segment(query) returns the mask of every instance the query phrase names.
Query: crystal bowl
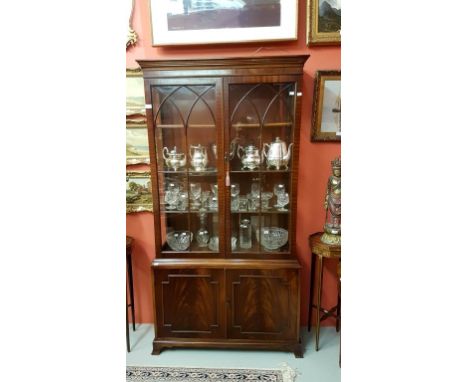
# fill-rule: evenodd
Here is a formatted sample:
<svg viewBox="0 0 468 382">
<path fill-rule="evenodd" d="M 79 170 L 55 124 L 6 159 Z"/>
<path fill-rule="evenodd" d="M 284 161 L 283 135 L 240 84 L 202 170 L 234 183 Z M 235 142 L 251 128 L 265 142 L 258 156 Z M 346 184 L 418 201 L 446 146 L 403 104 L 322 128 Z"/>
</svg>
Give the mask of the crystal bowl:
<svg viewBox="0 0 468 382">
<path fill-rule="evenodd" d="M 171 249 L 175 251 L 184 251 L 188 249 L 192 240 L 193 236 L 193 234 L 189 231 L 173 231 L 168 233 L 167 234 L 167 242 Z"/>
<path fill-rule="evenodd" d="M 276 227 L 263 227 L 260 231 L 260 241 L 262 246 L 269 250 L 274 250 L 278 249 L 287 243 L 288 239 L 288 231 L 282 228 Z"/>
</svg>

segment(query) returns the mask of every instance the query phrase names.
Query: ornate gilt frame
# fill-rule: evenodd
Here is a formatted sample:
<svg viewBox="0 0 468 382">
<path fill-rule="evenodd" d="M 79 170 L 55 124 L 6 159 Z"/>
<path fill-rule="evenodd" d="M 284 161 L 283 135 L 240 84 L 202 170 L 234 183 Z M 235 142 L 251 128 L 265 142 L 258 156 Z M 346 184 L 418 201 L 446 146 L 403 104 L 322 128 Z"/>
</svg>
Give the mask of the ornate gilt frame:
<svg viewBox="0 0 468 382">
<path fill-rule="evenodd" d="M 126 49 L 127 49 L 131 46 L 136 44 L 138 39 L 137 33 L 135 31 L 132 27 L 132 21 L 134 10 L 135 4 L 135 0 L 128 0 L 126 1 L 131 1 L 131 9 L 129 18 L 129 22 L 127 36 L 126 45 Z"/>
<path fill-rule="evenodd" d="M 336 32 L 328 33 L 318 32 L 318 13 L 319 9 L 318 2 L 320 0 L 307 0 L 307 23 L 306 21 L 307 29 L 307 46 L 316 45 L 341 45 L 341 35 L 340 31 Z"/>
<path fill-rule="evenodd" d="M 322 132 L 321 129 L 322 116 L 323 106 L 324 84 L 326 80 L 335 80 L 339 79 L 341 82 L 341 71 L 317 71 L 316 74 L 314 90 L 314 97 L 312 118 L 311 135 L 311 141 L 336 141 L 341 142 L 341 136 L 336 133 L 330 132 Z"/>
<path fill-rule="evenodd" d="M 147 212 L 153 212 L 153 205 L 151 201 L 151 204 L 138 204 L 126 203 L 126 213 Z M 146 172 L 127 171 L 126 174 L 126 180 L 127 182 L 132 178 L 149 179 L 147 180 L 151 181 L 151 177 L 150 172 L 146 171 Z M 149 189 L 150 193 L 151 193 L 151 188 Z"/>
<path fill-rule="evenodd" d="M 126 165 L 143 164 L 150 164 L 149 151 L 149 147 L 147 155 L 141 156 L 126 156 Z M 126 69 L 126 77 L 139 77 L 143 78 L 143 74 L 141 68 L 134 68 L 132 69 Z M 147 132 L 147 126 L 146 122 L 141 124 L 132 123 L 126 122 L 126 129 L 145 129 Z M 146 119 L 146 114 L 145 117 Z"/>
</svg>

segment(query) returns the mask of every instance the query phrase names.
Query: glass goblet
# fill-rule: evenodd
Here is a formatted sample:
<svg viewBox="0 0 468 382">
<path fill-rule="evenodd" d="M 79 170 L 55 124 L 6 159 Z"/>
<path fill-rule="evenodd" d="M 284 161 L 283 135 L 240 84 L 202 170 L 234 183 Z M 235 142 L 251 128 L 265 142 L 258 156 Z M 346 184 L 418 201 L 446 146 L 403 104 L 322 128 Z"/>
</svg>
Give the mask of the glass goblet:
<svg viewBox="0 0 468 382">
<path fill-rule="evenodd" d="M 284 208 L 288 203 L 289 205 L 289 194 L 285 192 L 277 195 L 277 201 L 278 211 L 286 211 L 288 210 Z"/>
<path fill-rule="evenodd" d="M 190 183 L 189 187 L 190 191 L 190 197 L 192 200 L 192 209 L 196 209 L 200 208 L 200 202 L 197 200 L 201 198 L 200 197 L 202 192 L 200 183 Z"/>
<path fill-rule="evenodd" d="M 285 192 L 286 190 L 285 185 L 283 184 L 276 184 L 274 187 L 274 193 L 277 197 L 277 195 Z"/>
<path fill-rule="evenodd" d="M 253 182 L 251 185 L 251 195 L 255 197 L 259 196 L 260 194 L 260 183 L 258 182 Z"/>
<path fill-rule="evenodd" d="M 238 183 L 232 183 L 230 187 L 231 192 L 231 196 L 232 198 L 236 198 L 240 193 L 240 187 Z"/>
</svg>

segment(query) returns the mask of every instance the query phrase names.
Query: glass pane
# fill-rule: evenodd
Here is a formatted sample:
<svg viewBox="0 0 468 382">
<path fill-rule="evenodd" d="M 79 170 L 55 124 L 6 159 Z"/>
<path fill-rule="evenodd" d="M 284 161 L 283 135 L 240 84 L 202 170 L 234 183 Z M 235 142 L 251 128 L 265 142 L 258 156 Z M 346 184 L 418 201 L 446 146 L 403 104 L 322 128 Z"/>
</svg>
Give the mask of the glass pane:
<svg viewBox="0 0 468 382">
<path fill-rule="evenodd" d="M 232 233 L 237 237 L 237 247 L 231 251 L 235 253 L 266 253 L 289 252 L 290 204 L 292 143 L 294 139 L 294 105 L 295 83 L 263 83 L 261 84 L 231 84 L 229 88 L 229 107 L 230 173 L 231 187 L 230 204 Z"/>
<path fill-rule="evenodd" d="M 289 168 L 291 154 L 290 145 L 293 140 L 294 112 L 294 103 L 295 83 L 266 83 L 264 84 L 232 84 L 229 88 L 230 148 L 231 170 L 248 170 L 285 169 Z M 271 143 L 276 143 L 272 148 Z"/>
<path fill-rule="evenodd" d="M 217 192 L 217 131 L 215 114 L 215 84 L 207 85 L 157 85 L 152 87 L 156 150 L 157 154 L 163 252 L 219 252 L 219 224 Z"/>
</svg>

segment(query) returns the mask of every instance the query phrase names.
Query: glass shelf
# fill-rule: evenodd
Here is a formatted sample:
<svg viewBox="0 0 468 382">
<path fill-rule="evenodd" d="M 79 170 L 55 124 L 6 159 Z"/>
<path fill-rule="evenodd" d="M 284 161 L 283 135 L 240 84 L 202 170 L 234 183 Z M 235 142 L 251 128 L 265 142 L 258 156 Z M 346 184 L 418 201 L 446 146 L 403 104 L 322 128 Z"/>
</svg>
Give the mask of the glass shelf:
<svg viewBox="0 0 468 382">
<path fill-rule="evenodd" d="M 292 122 L 275 122 L 271 123 L 265 123 L 261 125 L 262 124 L 256 123 L 235 123 L 231 125 L 233 129 L 252 128 L 258 128 L 262 127 L 266 128 L 281 127 L 290 127 L 292 126 Z"/>
<path fill-rule="evenodd" d="M 249 210 L 243 211 L 234 211 L 230 210 L 231 214 L 287 214 L 291 212 L 288 210 L 284 211 L 272 210 L 261 210 L 253 211 Z"/>
<path fill-rule="evenodd" d="M 160 208 L 160 213 L 173 214 L 185 214 L 189 213 L 196 214 L 204 213 L 211 214 L 216 214 L 220 211 L 216 210 L 208 210 L 204 211 L 196 210 L 167 210 L 163 208 Z"/>
<path fill-rule="evenodd" d="M 259 170 L 230 170 L 230 173 L 244 173 L 248 174 L 257 173 L 291 173 L 291 171 L 290 169 L 284 170 L 273 170 L 261 169 Z"/>
<path fill-rule="evenodd" d="M 186 126 L 182 124 L 157 124 L 158 129 L 159 128 L 166 129 L 180 129 L 185 128 Z M 212 129 L 216 128 L 216 125 L 212 124 L 189 124 L 187 127 L 187 128 L 191 129 L 192 128 L 212 128 Z"/>
<path fill-rule="evenodd" d="M 217 175 L 217 169 L 211 169 L 204 171 L 199 171 L 189 170 L 185 169 L 176 171 L 164 169 L 165 170 L 158 170 L 158 173 L 169 174 L 176 174 L 176 175 L 180 174 L 192 176 L 204 176 Z"/>
</svg>

